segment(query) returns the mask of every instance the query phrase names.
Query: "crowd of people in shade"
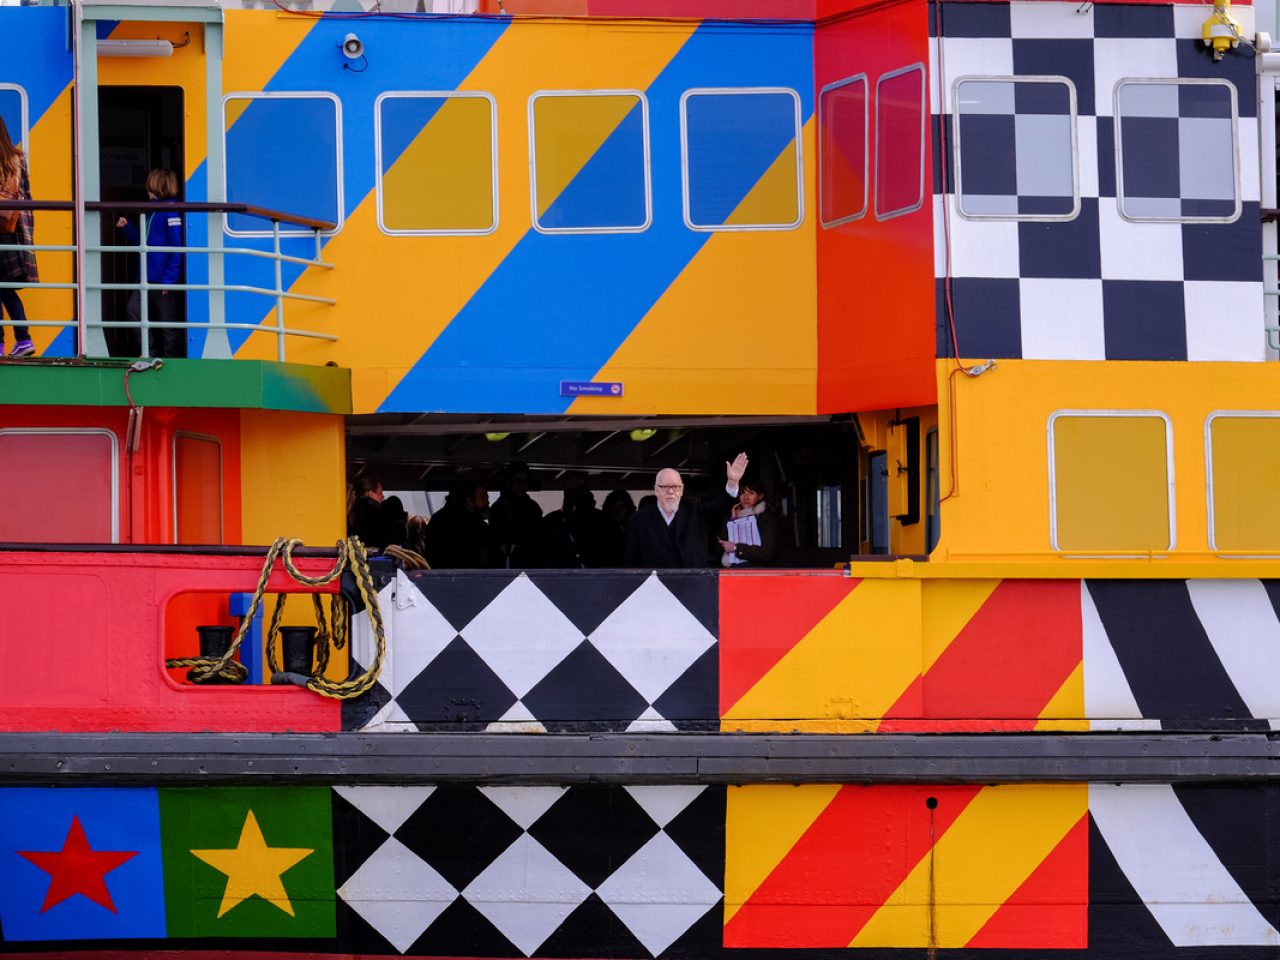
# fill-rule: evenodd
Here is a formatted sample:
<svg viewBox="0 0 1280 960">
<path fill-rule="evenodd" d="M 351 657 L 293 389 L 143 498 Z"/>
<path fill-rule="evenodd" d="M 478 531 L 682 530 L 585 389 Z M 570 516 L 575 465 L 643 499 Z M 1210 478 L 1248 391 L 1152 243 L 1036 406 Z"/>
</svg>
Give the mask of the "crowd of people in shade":
<svg viewBox="0 0 1280 960">
<path fill-rule="evenodd" d="M 704 496 L 686 495 L 683 478 L 674 468 L 658 471 L 652 495 L 643 496 L 637 506 L 628 490 L 613 489 L 599 506 L 584 474 L 565 475 L 562 507 L 547 514 L 529 494 L 530 474 L 526 465 L 514 463 L 506 472 L 501 494 L 490 506 L 488 485 L 478 480 L 459 481 L 449 492 L 444 505 L 430 517 L 409 516 L 398 496 L 385 496 L 379 479 L 362 477 L 349 492 L 348 535 L 357 536 L 370 550 L 383 550 L 394 545 L 414 551 L 434 569 L 520 568 L 667 568 L 730 567 L 773 564 L 779 555 L 781 523 L 760 481 L 747 473 L 749 460 L 743 453 L 725 464 L 725 486 Z"/>
</svg>

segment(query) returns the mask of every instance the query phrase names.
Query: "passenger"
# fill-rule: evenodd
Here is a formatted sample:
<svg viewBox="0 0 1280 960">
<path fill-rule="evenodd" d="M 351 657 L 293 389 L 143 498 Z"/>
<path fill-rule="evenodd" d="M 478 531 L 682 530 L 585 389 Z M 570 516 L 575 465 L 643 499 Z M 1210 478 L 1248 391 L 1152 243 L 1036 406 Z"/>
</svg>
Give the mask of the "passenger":
<svg viewBox="0 0 1280 960">
<path fill-rule="evenodd" d="M 404 546 L 425 558 L 426 554 L 426 531 L 429 521 L 428 517 L 420 515 L 413 515 L 408 518 L 407 525 L 407 536 Z"/>
<path fill-rule="evenodd" d="M 382 550 L 392 543 L 403 544 L 406 537 L 405 528 L 406 515 L 399 497 L 386 498 L 380 480 L 374 477 L 361 477 L 356 484 L 357 497 L 352 508 L 348 531 L 349 535 L 359 537 L 367 548 Z"/>
<path fill-rule="evenodd" d="M 574 486 L 564 492 L 562 508 L 547 515 L 543 521 L 543 549 L 542 566 L 549 568 L 599 568 L 607 565 L 605 530 L 606 517 L 596 508 L 594 494 L 585 486 Z"/>
<path fill-rule="evenodd" d="M 721 564 L 726 567 L 744 565 L 767 565 L 776 561 L 780 548 L 780 525 L 776 512 L 772 510 L 759 482 L 752 479 L 744 479 L 740 484 L 739 502 L 732 508 L 730 520 L 722 528 L 718 542 L 722 552 Z"/>
<path fill-rule="evenodd" d="M 629 522 L 626 549 L 626 566 L 650 568 L 707 567 L 711 561 L 709 548 L 711 533 L 724 521 L 739 493 L 739 484 L 748 464 L 746 453 L 740 453 L 726 468 L 727 481 L 723 491 L 701 500 L 693 497 L 683 499 L 684 486 L 679 473 L 670 467 L 660 470 L 655 481 L 656 500 L 652 506 L 641 507 Z"/>
<path fill-rule="evenodd" d="M 33 215 L 31 211 L 4 210 L 0 207 L 0 282 L 39 283 L 34 251 L 5 249 L 17 245 L 33 244 Z M 31 200 L 31 195 L 27 162 L 24 152 L 12 142 L 4 121 L 0 117 L 0 200 Z M 5 287 L 0 289 L 0 321 L 6 313 L 13 327 L 15 343 L 9 356 L 16 358 L 36 353 L 26 322 L 26 313 L 17 289 Z M 3 328 L 0 324 L 0 358 L 5 356 Z"/>
<path fill-rule="evenodd" d="M 603 508 L 606 567 L 621 567 L 625 564 L 627 528 L 630 518 L 636 511 L 636 506 L 629 492 L 623 489 L 615 489 L 605 499 Z"/>
<path fill-rule="evenodd" d="M 542 509 L 528 494 L 530 476 L 527 464 L 515 463 L 508 468 L 504 491 L 490 509 L 489 524 L 493 539 L 497 547 L 501 565 L 510 568 L 531 567 L 537 565 L 541 547 Z"/>
<path fill-rule="evenodd" d="M 497 550 L 492 545 L 491 532 L 483 517 L 488 508 L 488 490 L 482 481 L 464 480 L 456 483 L 446 499 L 446 503 L 431 519 L 426 529 L 425 557 L 433 569 L 481 568 L 496 565 Z"/>
<path fill-rule="evenodd" d="M 182 216 L 178 210 L 154 213 L 148 218 L 147 243 L 149 247 L 184 247 Z M 147 283 L 151 286 L 181 283 L 183 255 L 177 252 L 149 252 L 146 258 Z M 150 328 L 148 341 L 151 357 L 180 358 L 186 356 L 186 334 L 184 330 L 170 326 Z M 152 288 L 148 292 L 148 323 L 172 325 L 178 322 L 180 292 Z M 176 175 L 168 169 L 156 168 L 148 174 L 146 184 L 149 200 L 175 203 L 179 194 L 179 185 Z M 117 218 L 116 226 L 123 229 L 127 245 L 138 245 L 140 241 L 138 228 L 127 217 Z M 135 324 L 141 321 L 141 293 L 137 290 L 130 292 L 126 308 L 129 320 Z"/>
</svg>

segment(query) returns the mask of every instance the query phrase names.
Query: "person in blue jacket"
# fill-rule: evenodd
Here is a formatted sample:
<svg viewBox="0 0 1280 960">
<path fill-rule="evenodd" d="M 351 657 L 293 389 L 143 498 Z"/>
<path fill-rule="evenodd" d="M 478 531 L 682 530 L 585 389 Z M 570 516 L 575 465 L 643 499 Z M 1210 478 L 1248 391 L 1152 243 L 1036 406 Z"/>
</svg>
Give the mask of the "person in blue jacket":
<svg viewBox="0 0 1280 960">
<path fill-rule="evenodd" d="M 151 326 L 149 333 L 150 356 L 163 358 L 186 357 L 186 336 L 184 330 L 169 325 L 178 323 L 180 291 L 163 290 L 162 286 L 180 283 L 183 263 L 183 254 L 176 252 L 147 251 L 148 323 L 164 326 Z M 147 247 L 184 247 L 182 215 L 178 210 L 155 212 L 148 216 Z M 178 179 L 172 171 L 164 168 L 155 168 L 147 176 L 146 187 L 150 201 L 175 202 L 179 194 Z M 130 293 L 126 308 L 128 317 L 132 323 L 139 323 L 141 318 L 141 292 L 136 290 Z M 138 227 L 122 215 L 115 224 L 123 230 L 128 245 L 139 245 Z"/>
</svg>

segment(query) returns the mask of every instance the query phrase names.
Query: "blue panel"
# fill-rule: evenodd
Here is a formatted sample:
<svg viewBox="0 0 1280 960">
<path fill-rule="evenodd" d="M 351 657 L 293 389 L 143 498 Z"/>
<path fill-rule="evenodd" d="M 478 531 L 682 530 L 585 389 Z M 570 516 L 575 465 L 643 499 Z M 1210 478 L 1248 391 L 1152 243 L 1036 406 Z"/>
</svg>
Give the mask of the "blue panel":
<svg viewBox="0 0 1280 960">
<path fill-rule="evenodd" d="M 1179 149 L 1178 123 L 1176 118 L 1120 117 L 1121 155 L 1123 166 L 1123 189 L 1126 196 L 1134 197 L 1177 198 L 1180 194 Z"/>
<path fill-rule="evenodd" d="M 381 106 L 381 138 L 382 162 L 381 173 L 385 176 L 407 148 L 446 102 L 446 98 L 441 97 L 429 98 L 420 97 L 404 98 L 397 97 L 384 100 Z"/>
<path fill-rule="evenodd" d="M 1082 115 L 1095 114 L 1094 62 L 1093 41 L 1088 39 L 1014 39 L 1013 44 L 1013 61 L 1015 74 L 1067 76 L 1076 86 L 1078 112 Z M 1110 90 L 1104 94 L 1109 98 Z"/>
<path fill-rule="evenodd" d="M 1094 32 L 1096 37 L 1117 38 L 1173 38 L 1175 34 L 1173 6 L 1162 4 L 1096 4 L 1093 9 Z"/>
<path fill-rule="evenodd" d="M 1093 279 L 1101 276 L 1100 240 L 1098 198 L 1081 197 L 1079 215 L 1071 220 L 1050 222 L 1019 222 L 1018 227 L 1019 259 L 1019 275 L 1025 277 L 1048 278 L 1078 278 Z"/>
<path fill-rule="evenodd" d="M 354 160 L 343 165 L 344 215 L 349 216 L 374 188 L 373 140 L 375 99 L 386 90 L 455 90 L 510 25 L 509 18 L 402 18 L 360 19 L 357 30 L 369 53 L 369 67 L 359 74 L 345 69 L 339 42 L 353 27 L 347 20 L 316 20 L 304 39 L 266 85 L 266 92 L 334 90 L 342 102 L 344 154 Z M 257 258 L 227 257 L 226 282 L 264 287 L 274 286 L 274 264 Z M 273 302 L 260 295 L 232 293 L 226 295 L 227 319 L 239 322 L 258 322 L 274 308 Z M 263 148 L 270 163 L 284 169 L 297 154 L 292 145 L 275 130 L 268 130 Z M 206 199 L 206 165 L 202 163 L 187 182 L 187 198 L 194 201 Z M 285 240 L 284 252 L 303 257 L 314 254 L 314 243 L 309 237 Z M 208 320 L 207 299 L 194 294 L 189 300 L 189 319 L 195 325 Z M 270 238 L 227 238 L 227 247 L 270 250 Z M 203 257 L 189 257 L 189 282 L 208 271 Z M 304 271 L 299 265 L 284 264 L 283 281 L 287 290 Z M 201 356 L 205 336 L 198 326 L 192 330 L 190 356 Z M 204 237 L 204 218 L 190 218 L 187 236 Z M 248 331 L 228 331 L 233 352 L 248 338 Z M 268 207 L 298 213 L 274 196 Z M 240 117 L 237 126 L 264 103 L 256 100 Z"/>
<path fill-rule="evenodd" d="M 646 219 L 643 112 L 638 102 L 538 221 L 543 228 L 572 229 L 641 227 Z"/>
<path fill-rule="evenodd" d="M 562 413 L 573 400 L 559 397 L 559 381 L 591 381 L 709 238 L 708 233 L 690 231 L 683 225 L 678 103 L 682 92 L 695 87 L 748 86 L 788 87 L 800 91 L 802 123 L 812 110 L 812 25 L 774 24 L 764 30 L 704 22 L 647 90 L 651 113 L 651 164 L 653 184 L 653 224 L 645 233 L 604 235 L 543 235 L 530 230 L 384 402 L 380 410 L 536 413 Z M 758 166 L 753 177 L 743 176 L 744 196 L 778 152 Z"/>
<path fill-rule="evenodd" d="M 16 144 L 23 137 L 22 114 L 22 97 L 18 91 L 10 89 L 0 89 L 0 115 L 11 138 Z"/>
<path fill-rule="evenodd" d="M 1017 278 L 952 278 L 951 283 L 951 300 L 956 328 L 956 336 L 962 357 L 1021 358 L 1020 286 Z M 939 277 L 936 282 L 939 356 L 947 357 L 953 354 L 950 331 L 947 326 L 945 280 Z"/>
<path fill-rule="evenodd" d="M 1231 116 L 1231 89 L 1225 85 L 1181 84 L 1177 88 L 1179 102 L 1178 115 L 1184 117 L 1212 118 L 1229 120 Z"/>
<path fill-rule="evenodd" d="M 0 790 L 0 869 L 5 879 L 0 885 L 0 917 L 6 941 L 144 938 L 162 938 L 166 934 L 165 907 L 161 857 L 158 798 L 155 789 L 15 788 Z M 130 855 L 100 876 L 110 907 L 78 891 L 61 900 L 67 888 L 62 885 L 51 891 L 54 875 L 20 854 L 33 852 L 55 871 L 57 862 L 38 855 L 76 850 L 81 839 L 90 850 Z M 101 900 L 105 894 L 101 887 L 90 891 Z"/>
<path fill-rule="evenodd" d="M 1242 204 L 1241 216 L 1233 223 L 1206 223 L 1182 224 L 1182 277 L 1187 280 L 1235 281 L 1261 282 L 1263 278 L 1263 262 L 1260 255 L 1262 244 L 1259 202 L 1251 201 Z"/>
<path fill-rule="evenodd" d="M 945 9 L 941 9 L 943 35 L 947 37 L 1006 38 L 1011 36 L 1011 17 L 1009 5 L 1004 3 L 975 2 L 946 3 Z M 931 16 L 939 5 L 930 4 Z M 930 32 L 936 36 L 936 29 Z"/>
<path fill-rule="evenodd" d="M 688 98 L 686 107 L 688 147 L 689 212 L 692 223 L 701 226 L 723 225 L 762 173 L 796 137 L 794 101 L 789 95 L 769 93 L 695 95 Z"/>
<path fill-rule="evenodd" d="M 1017 194 L 1015 120 L 1013 115 L 962 114 L 959 119 L 961 151 L 962 195 L 979 195 L 1013 196 Z"/>
<path fill-rule="evenodd" d="M 329 221 L 339 221 L 338 184 L 337 104 L 327 98 L 253 100 L 227 132 L 227 199 Z M 230 228 L 241 231 L 270 230 L 270 224 L 256 217 L 230 216 Z M 290 145 L 286 151 L 281 149 L 282 143 Z"/>
<path fill-rule="evenodd" d="M 0 36 L 3 40 L 3 55 L 0 59 L 0 83 L 15 84 L 24 88 L 28 96 L 30 125 L 34 128 L 52 104 L 71 82 L 73 65 L 71 54 L 67 46 L 67 8 L 0 7 Z"/>
</svg>

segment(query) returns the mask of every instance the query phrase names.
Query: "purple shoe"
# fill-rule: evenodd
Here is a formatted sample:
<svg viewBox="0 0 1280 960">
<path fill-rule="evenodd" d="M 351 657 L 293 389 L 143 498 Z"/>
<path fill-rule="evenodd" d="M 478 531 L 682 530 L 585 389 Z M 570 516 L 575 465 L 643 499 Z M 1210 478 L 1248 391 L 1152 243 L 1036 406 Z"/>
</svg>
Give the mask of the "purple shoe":
<svg viewBox="0 0 1280 960">
<path fill-rule="evenodd" d="M 35 355 L 35 348 L 32 340 L 28 339 L 24 339 L 16 342 L 10 354 L 10 358 L 16 358 Z"/>
</svg>

